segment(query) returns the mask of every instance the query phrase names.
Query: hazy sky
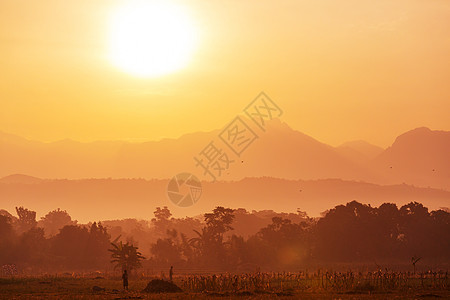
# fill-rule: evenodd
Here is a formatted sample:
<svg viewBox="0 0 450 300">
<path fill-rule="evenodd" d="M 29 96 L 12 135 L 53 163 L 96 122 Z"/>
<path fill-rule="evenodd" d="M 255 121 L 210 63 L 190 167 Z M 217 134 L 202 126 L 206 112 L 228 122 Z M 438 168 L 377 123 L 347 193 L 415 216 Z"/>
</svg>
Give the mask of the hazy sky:
<svg viewBox="0 0 450 300">
<path fill-rule="evenodd" d="M 50 141 L 67 138 L 84 141 L 112 139 L 158 139 L 164 137 L 176 137 L 189 132 L 210 130 L 222 127 L 238 113 L 263 89 L 284 111 L 282 119 L 292 127 L 324 142 L 336 145 L 349 140 L 363 139 L 381 146 L 388 146 L 398 134 L 416 127 L 427 126 L 433 129 L 450 130 L 450 1 L 446 0 L 375 0 L 246 1 L 242 0 L 172 1 L 183 5 L 198 29 L 198 47 L 187 67 L 173 74 L 151 79 L 139 78 L 117 69 L 108 59 L 109 15 L 120 5 L 120 1 L 55 0 L 49 1 L 0 0 L 0 130 L 37 140 Z"/>
</svg>

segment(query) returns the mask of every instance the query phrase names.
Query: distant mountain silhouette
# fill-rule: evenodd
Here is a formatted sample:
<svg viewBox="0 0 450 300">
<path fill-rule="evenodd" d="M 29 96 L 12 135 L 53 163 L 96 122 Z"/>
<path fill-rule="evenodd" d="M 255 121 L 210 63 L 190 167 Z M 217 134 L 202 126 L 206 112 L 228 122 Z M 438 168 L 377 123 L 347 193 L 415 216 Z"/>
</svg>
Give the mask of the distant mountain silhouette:
<svg viewBox="0 0 450 300">
<path fill-rule="evenodd" d="M 13 183 L 34 184 L 39 183 L 43 181 L 44 180 L 36 177 L 20 174 L 14 174 L 1 178 L 0 179 L 0 183 L 8 183 L 6 184 Z"/>
<path fill-rule="evenodd" d="M 131 218 L 146 219 L 152 218 L 156 206 L 168 206 L 174 215 L 179 217 L 194 216 L 211 210 L 217 205 L 235 208 L 245 208 L 249 210 L 270 210 L 289 212 L 296 212 L 297 208 L 306 212 L 311 216 L 318 216 L 326 209 L 355 200 L 373 205 L 379 205 L 385 202 L 389 202 L 401 205 L 414 201 L 420 202 L 431 209 L 450 206 L 450 192 L 428 188 L 420 188 L 407 185 L 390 185 L 384 186 L 368 183 L 335 179 L 317 180 L 289 180 L 264 177 L 262 178 L 248 178 L 238 181 L 203 182 L 203 192 L 199 201 L 193 206 L 185 208 L 176 207 L 169 200 L 167 194 L 168 180 L 120 179 L 51 180 L 43 180 L 38 183 L 5 183 L 0 180 L 0 202 L 3 209 L 13 212 L 15 206 L 23 206 L 37 211 L 39 217 L 56 208 L 67 210 L 73 218 L 83 222 L 95 220 Z"/>
<path fill-rule="evenodd" d="M 441 188 L 450 189 L 450 131 L 435 131 L 422 127 L 407 132 L 397 137 L 392 146 L 388 148 L 373 161 L 373 169 L 377 170 L 381 173 L 389 173 L 389 177 L 395 180 L 423 186 L 431 186 Z"/>
<path fill-rule="evenodd" d="M 347 142 L 335 148 L 342 155 L 348 159 L 359 164 L 366 164 L 370 161 L 374 159 L 381 154 L 384 150 L 383 148 L 373 145 L 365 141 L 361 140 L 356 140 L 358 141 L 353 141 Z"/>
<path fill-rule="evenodd" d="M 167 139 L 138 143 L 119 141 L 100 141 L 89 143 L 82 143 L 70 140 L 47 143 L 32 141 L 0 132 L 0 176 L 19 173 L 44 178 L 149 178 L 167 179 L 181 172 L 190 172 L 197 175 L 201 180 L 208 179 L 201 168 L 195 166 L 194 157 L 212 141 L 234 161 L 228 170 L 222 172 L 221 180 L 239 180 L 246 177 L 255 177 L 266 176 L 290 179 L 315 179 L 338 178 L 346 180 L 359 180 L 381 184 L 392 184 L 411 183 L 419 186 L 444 188 L 450 190 L 450 151 L 449 132 L 420 128 L 406 133 L 398 137 L 392 146 L 385 150 L 362 141 L 350 142 L 337 147 L 330 146 L 291 128 L 280 120 L 275 119 L 268 123 L 266 132 L 253 128 L 258 137 L 239 158 L 218 137 L 221 130 L 186 134 L 176 139 Z"/>
<path fill-rule="evenodd" d="M 267 132 L 262 134 L 258 140 L 245 152 L 242 158 L 243 163 L 235 165 L 230 172 L 238 178 L 267 176 L 274 177 L 292 179 L 309 179 L 338 178 L 352 180 L 376 181 L 377 179 L 366 166 L 359 165 L 344 157 L 334 148 L 298 131 L 292 129 L 285 123 L 275 119 L 267 125 Z"/>
<path fill-rule="evenodd" d="M 90 178 L 107 177 L 122 178 L 126 177 L 137 178 L 169 178 L 181 171 L 187 171 L 202 174 L 203 170 L 195 167 L 194 157 L 212 140 L 235 161 L 229 170 L 223 173 L 221 179 L 237 180 L 248 176 L 270 176 L 294 179 L 300 178 L 305 179 L 333 178 L 374 180 L 369 171 L 339 154 L 335 149 L 291 128 L 275 118 L 267 126 L 267 132 L 257 131 L 259 138 L 238 158 L 218 137 L 220 130 L 187 134 L 177 139 L 166 139 L 141 143 L 115 142 L 105 142 L 83 143 L 67 140 L 50 143 L 36 142 L 9 136 L 1 138 L 0 157 L 0 177 L 15 173 L 22 173 L 45 178 Z"/>
</svg>

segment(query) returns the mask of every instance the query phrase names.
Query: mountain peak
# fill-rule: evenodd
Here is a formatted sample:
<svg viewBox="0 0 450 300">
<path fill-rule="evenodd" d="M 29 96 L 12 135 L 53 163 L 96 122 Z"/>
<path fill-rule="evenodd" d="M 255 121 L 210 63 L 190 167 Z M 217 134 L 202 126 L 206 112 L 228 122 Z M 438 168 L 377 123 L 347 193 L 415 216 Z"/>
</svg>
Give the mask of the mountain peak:
<svg viewBox="0 0 450 300">
<path fill-rule="evenodd" d="M 0 183 L 15 183 L 32 184 L 39 183 L 43 180 L 42 179 L 35 177 L 27 175 L 21 174 L 14 174 L 1 178 L 0 179 Z"/>
<path fill-rule="evenodd" d="M 382 172 L 387 171 L 400 180 L 411 183 L 424 186 L 430 186 L 447 189 L 449 188 L 448 179 L 450 175 L 450 160 L 448 155 L 450 147 L 450 131 L 445 131 L 431 130 L 425 127 L 420 127 L 404 133 L 396 138 L 395 142 L 379 156 L 375 162 L 378 169 Z"/>
<path fill-rule="evenodd" d="M 427 127 L 423 126 L 424 127 L 419 127 L 412 130 L 409 131 L 411 132 L 431 132 L 432 130 Z"/>
<path fill-rule="evenodd" d="M 433 132 L 432 130 L 427 127 L 420 127 L 413 129 L 406 132 L 398 136 L 397 138 L 399 138 L 407 136 L 408 136 L 427 135 Z"/>
<path fill-rule="evenodd" d="M 286 130 L 294 130 L 285 122 L 284 122 L 278 118 L 273 118 L 273 119 L 267 122 L 267 128 L 271 129 Z"/>
<path fill-rule="evenodd" d="M 450 138 L 450 132 L 446 131 L 432 130 L 426 127 L 419 127 L 412 130 L 406 132 L 398 136 L 394 142 L 392 147 L 400 145 L 407 146 L 411 147 L 411 146 L 415 145 L 421 148 L 427 146 L 434 144 L 437 140 Z"/>
</svg>

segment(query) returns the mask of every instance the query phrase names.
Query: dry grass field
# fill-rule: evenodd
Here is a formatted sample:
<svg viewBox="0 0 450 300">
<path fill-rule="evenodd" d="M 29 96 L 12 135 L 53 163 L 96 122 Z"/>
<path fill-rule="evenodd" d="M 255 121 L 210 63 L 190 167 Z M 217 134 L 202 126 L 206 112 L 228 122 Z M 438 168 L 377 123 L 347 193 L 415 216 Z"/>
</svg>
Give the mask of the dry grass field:
<svg viewBox="0 0 450 300">
<path fill-rule="evenodd" d="M 135 278 L 130 278 L 129 291 L 123 291 L 121 279 L 117 277 L 89 276 L 76 277 L 68 276 L 11 277 L 0 278 L 0 299 L 205 299 L 209 298 L 228 299 L 446 299 L 450 298 L 449 277 L 427 276 L 406 277 L 396 276 L 366 276 L 359 278 L 355 276 L 351 278 L 344 274 L 328 274 L 304 277 L 298 274 L 285 273 L 281 274 L 267 274 L 263 276 L 250 274 L 232 275 L 179 276 L 174 278 L 174 283 L 183 289 L 183 293 L 146 293 L 142 291 L 153 278 L 149 277 Z"/>
</svg>

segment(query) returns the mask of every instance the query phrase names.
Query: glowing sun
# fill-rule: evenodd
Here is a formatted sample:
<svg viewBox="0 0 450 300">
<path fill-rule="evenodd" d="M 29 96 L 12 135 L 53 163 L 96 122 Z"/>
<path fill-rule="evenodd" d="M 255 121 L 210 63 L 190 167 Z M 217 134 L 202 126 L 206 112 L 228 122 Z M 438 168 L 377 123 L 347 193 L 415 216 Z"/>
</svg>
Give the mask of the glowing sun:
<svg viewBox="0 0 450 300">
<path fill-rule="evenodd" d="M 186 66 L 196 45 L 196 32 L 192 21 L 189 17 L 185 8 L 171 3 L 167 0 L 161 1 L 128 1 L 122 6 L 118 7 L 113 11 L 110 22 L 109 44 L 110 48 L 110 58 L 113 64 L 124 71 L 140 77 L 157 77 L 174 72 Z"/>
</svg>

